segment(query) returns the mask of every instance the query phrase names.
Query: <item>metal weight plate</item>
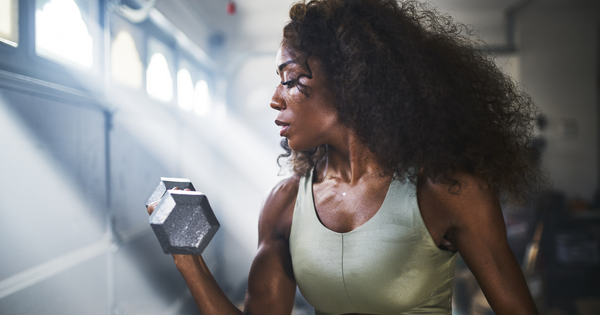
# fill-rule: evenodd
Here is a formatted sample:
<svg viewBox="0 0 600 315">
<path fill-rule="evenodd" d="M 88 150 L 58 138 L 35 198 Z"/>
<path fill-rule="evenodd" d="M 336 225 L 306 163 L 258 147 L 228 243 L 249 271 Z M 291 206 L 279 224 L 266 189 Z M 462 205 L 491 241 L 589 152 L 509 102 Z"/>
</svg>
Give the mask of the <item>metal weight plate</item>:
<svg viewBox="0 0 600 315">
<path fill-rule="evenodd" d="M 149 220 L 152 228 L 154 231 L 164 252 L 170 254 L 190 254 L 197 255 L 201 254 L 219 229 L 220 225 L 210 206 L 207 197 L 203 193 L 194 191 L 177 191 L 167 191 L 167 193 L 157 206 Z"/>
<path fill-rule="evenodd" d="M 186 189 L 190 189 L 191 191 L 195 191 L 194 187 L 189 179 L 179 178 L 161 177 L 161 181 L 156 188 L 150 195 L 147 200 L 145 206 L 148 207 L 148 205 L 161 199 L 167 191 L 176 187 L 182 190 Z"/>
</svg>

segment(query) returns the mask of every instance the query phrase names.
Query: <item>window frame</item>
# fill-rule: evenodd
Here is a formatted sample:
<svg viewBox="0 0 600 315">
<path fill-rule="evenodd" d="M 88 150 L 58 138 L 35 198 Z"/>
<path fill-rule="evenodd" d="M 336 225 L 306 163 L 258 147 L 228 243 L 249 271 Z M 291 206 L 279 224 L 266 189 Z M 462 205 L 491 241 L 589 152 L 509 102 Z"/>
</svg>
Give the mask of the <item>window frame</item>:
<svg viewBox="0 0 600 315">
<path fill-rule="evenodd" d="M 106 52 L 110 55 L 105 58 L 109 59 L 106 69 L 107 73 L 106 74 L 109 80 L 110 88 L 115 89 L 125 89 L 133 93 L 146 94 L 146 78 L 145 73 L 147 66 L 146 61 L 146 35 L 143 29 L 140 28 L 115 12 L 109 12 L 109 47 Z M 117 35 L 122 31 L 126 31 L 131 35 L 134 41 L 142 67 L 142 72 L 138 74 L 141 76 L 141 86 L 138 88 L 132 88 L 116 82 L 112 79 L 112 73 L 110 68 L 113 61 L 111 57 L 113 45 Z"/>
<path fill-rule="evenodd" d="M 104 22 L 102 11 L 104 11 L 104 1 L 100 0 L 73 0 L 78 6 L 81 13 L 82 9 L 79 5 L 80 2 L 95 2 L 96 7 L 91 10 L 92 15 L 84 17 L 84 22 L 87 26 L 89 35 L 92 37 L 92 65 L 88 68 L 76 64 L 70 65 L 69 63 L 54 59 L 48 56 L 44 56 L 37 51 L 36 14 L 37 0 L 26 0 L 30 2 L 31 10 L 30 14 L 32 21 L 32 42 L 31 40 L 32 49 L 30 53 L 34 59 L 43 59 L 44 61 L 39 62 L 43 64 L 46 61 L 50 61 L 54 64 L 58 64 L 66 68 L 71 71 L 95 77 L 101 77 L 103 68 L 102 66 L 104 57 L 104 47 L 103 38 Z M 92 21 L 85 21 L 86 18 Z M 94 25 L 98 25 L 97 29 Z"/>
<path fill-rule="evenodd" d="M 20 9 L 22 5 L 21 6 L 21 1 L 16 0 L 17 8 L 17 20 L 18 18 L 17 25 L 17 35 L 18 39 L 17 40 L 17 46 L 13 46 L 3 41 L 0 41 L 0 52 L 5 48 L 9 47 L 12 48 L 16 48 L 20 45 L 21 37 L 20 39 L 21 21 L 21 14 Z"/>
<path fill-rule="evenodd" d="M 97 22 L 99 27 L 94 41 L 93 71 L 87 72 L 38 55 L 36 51 L 35 17 L 36 7 L 36 0 L 19 0 L 18 5 L 18 22 L 19 40 L 17 48 L 0 41 L 0 71 L 11 73 L 93 94 L 107 96 L 107 91 L 118 86 L 112 79 L 109 66 L 110 58 L 110 47 L 119 30 L 113 29 L 112 19 L 116 16 L 139 34 L 143 45 L 139 46 L 138 38 L 134 38 L 143 67 L 142 80 L 142 87 L 137 91 L 130 88 L 125 88 L 130 93 L 140 96 L 144 95 L 145 101 L 156 102 L 164 105 L 166 104 L 148 95 L 146 91 L 146 73 L 149 61 L 147 54 L 149 37 L 152 37 L 169 49 L 171 56 L 169 66 L 173 81 L 173 97 L 168 103 L 170 107 L 179 111 L 188 112 L 178 107 L 177 81 L 180 59 L 184 59 L 190 66 L 188 70 L 191 74 L 194 87 L 200 79 L 207 81 L 210 95 L 214 95 L 214 82 L 216 75 L 210 64 L 205 64 L 181 47 L 174 34 L 169 34 L 153 22 L 151 18 L 137 24 L 132 23 L 112 11 L 108 10 L 109 0 L 96 0 L 98 7 L 93 17 Z M 101 83 L 91 86 L 81 82 L 82 76 Z"/>
</svg>

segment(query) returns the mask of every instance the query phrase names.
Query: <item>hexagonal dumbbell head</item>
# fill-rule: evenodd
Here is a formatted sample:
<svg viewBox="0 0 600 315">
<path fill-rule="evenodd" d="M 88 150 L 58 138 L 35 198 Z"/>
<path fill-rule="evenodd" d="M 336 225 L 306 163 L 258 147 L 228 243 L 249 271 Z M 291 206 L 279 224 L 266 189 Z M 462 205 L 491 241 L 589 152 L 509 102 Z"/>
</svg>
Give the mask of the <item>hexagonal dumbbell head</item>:
<svg viewBox="0 0 600 315">
<path fill-rule="evenodd" d="M 149 221 L 161 245 L 164 252 L 170 254 L 190 254 L 197 255 L 201 254 L 217 231 L 220 225 L 211 208 L 206 196 L 200 192 L 190 191 L 171 190 L 167 192 L 159 203 L 150 217 Z"/>
<path fill-rule="evenodd" d="M 146 202 L 146 208 L 150 204 L 159 200 L 163 197 L 167 190 L 170 190 L 176 187 L 182 190 L 186 189 L 190 189 L 191 191 L 195 191 L 194 187 L 189 179 L 181 178 L 177 178 L 161 177 L 161 181 L 156 188 L 149 197 Z"/>
</svg>

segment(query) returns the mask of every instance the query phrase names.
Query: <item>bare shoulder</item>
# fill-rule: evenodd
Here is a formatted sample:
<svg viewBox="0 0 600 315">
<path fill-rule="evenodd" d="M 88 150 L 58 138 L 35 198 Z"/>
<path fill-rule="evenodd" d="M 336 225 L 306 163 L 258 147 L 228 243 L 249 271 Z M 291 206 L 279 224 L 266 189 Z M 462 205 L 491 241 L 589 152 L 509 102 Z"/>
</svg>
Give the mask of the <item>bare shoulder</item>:
<svg viewBox="0 0 600 315">
<path fill-rule="evenodd" d="M 466 172 L 457 172 L 454 176 L 454 180 L 458 181 L 458 185 L 452 185 L 427 178 L 419 178 L 418 191 L 420 199 L 427 201 L 438 215 L 446 220 L 450 224 L 452 228 L 459 228 L 476 223 L 482 220 L 491 220 L 496 221 L 502 218 L 498 195 L 496 191 L 492 189 L 481 179 L 473 175 Z"/>
<path fill-rule="evenodd" d="M 284 179 L 275 185 L 266 197 L 263 206 L 262 212 L 268 214 L 274 212 L 278 213 L 285 210 L 287 208 L 295 203 L 297 193 L 299 188 L 300 176 L 296 175 L 291 176 L 291 177 Z"/>
<path fill-rule="evenodd" d="M 298 175 L 294 175 L 282 180 L 274 186 L 270 193 L 268 194 L 266 202 L 280 202 L 285 200 L 289 202 L 289 199 L 295 199 L 296 195 L 298 191 L 300 179 L 301 177 Z"/>
<path fill-rule="evenodd" d="M 267 195 L 263 204 L 259 221 L 259 237 L 269 236 L 272 237 L 284 237 L 288 239 L 291 226 L 291 222 L 300 180 L 300 175 L 294 175 L 284 179 L 274 186 L 272 190 Z"/>
</svg>

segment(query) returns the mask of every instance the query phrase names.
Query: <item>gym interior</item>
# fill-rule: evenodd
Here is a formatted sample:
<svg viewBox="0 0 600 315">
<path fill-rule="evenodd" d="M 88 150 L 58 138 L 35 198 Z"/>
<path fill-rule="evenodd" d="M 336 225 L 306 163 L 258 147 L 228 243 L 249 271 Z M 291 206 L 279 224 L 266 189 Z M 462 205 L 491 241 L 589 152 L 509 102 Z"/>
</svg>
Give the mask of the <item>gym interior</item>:
<svg viewBox="0 0 600 315">
<path fill-rule="evenodd" d="M 275 74 L 275 57 L 291 0 L 0 0 L 0 175 L 0 315 L 19 314 L 198 314 L 191 296 L 170 255 L 164 254 L 149 224 L 144 202 L 163 176 L 188 178 L 207 196 L 221 227 L 202 255 L 229 299 L 242 306 L 250 263 L 256 251 L 258 215 L 264 195 L 290 172 L 277 164 L 280 138 L 269 101 L 280 80 Z M 534 143 L 554 187 L 527 209 L 504 209 L 509 242 L 524 271 L 531 292 L 542 314 L 600 315 L 600 111 L 600 2 L 596 0 L 431 0 L 433 5 L 476 30 L 497 58 L 498 66 L 522 85 L 541 109 Z M 459 260 L 455 274 L 453 314 L 493 314 L 471 273 Z M 298 292 L 294 315 L 315 314 Z"/>
</svg>

